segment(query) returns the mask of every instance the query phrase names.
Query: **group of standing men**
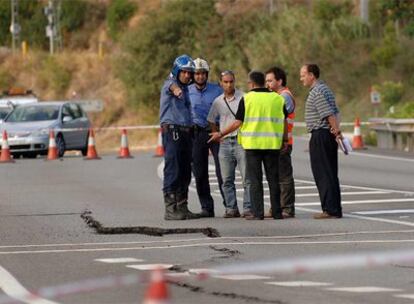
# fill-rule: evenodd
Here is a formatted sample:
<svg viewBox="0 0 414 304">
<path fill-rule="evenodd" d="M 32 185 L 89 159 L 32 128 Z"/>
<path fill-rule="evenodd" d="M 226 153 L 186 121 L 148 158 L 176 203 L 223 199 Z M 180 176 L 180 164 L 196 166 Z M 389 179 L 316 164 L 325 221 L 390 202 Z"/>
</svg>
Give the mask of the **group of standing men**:
<svg viewBox="0 0 414 304">
<path fill-rule="evenodd" d="M 291 156 L 293 140 L 292 134 L 295 106 L 294 97 L 287 87 L 286 73 L 276 66 L 265 72 L 253 71 L 248 74 L 249 93 L 244 94 L 235 87 L 235 75 L 230 69 L 220 73 L 220 85 L 208 82 L 209 65 L 204 59 L 198 58 L 194 60 L 188 55 L 182 55 L 175 59 L 172 70 L 161 91 L 160 106 L 160 120 L 165 157 L 163 189 L 166 220 L 181 220 L 215 216 L 213 199 L 210 192 L 208 168 L 209 151 L 213 154 L 218 182 L 225 207 L 225 218 L 243 217 L 248 220 L 262 220 L 266 217 L 279 219 L 295 217 L 295 194 Z M 324 137 L 325 132 L 315 131 L 321 129 L 340 137 L 339 124 L 336 118 L 337 110 L 334 99 L 327 99 L 325 103 L 319 97 L 325 98 L 327 91 L 331 92 L 326 85 L 318 80 L 319 72 L 312 70 L 313 65 L 305 65 L 306 71 L 315 78 L 301 75 L 304 85 L 311 87 L 305 110 L 313 115 L 320 114 L 319 119 L 327 122 L 311 125 L 314 121 L 306 119 L 308 129 L 316 139 L 310 142 L 311 162 L 319 163 L 311 166 L 322 202 L 323 213 L 319 214 L 314 218 L 326 218 L 341 217 L 339 183 L 337 176 L 337 159 L 332 154 L 335 137 L 330 141 Z M 188 210 L 188 189 L 191 179 L 191 171 L 195 176 L 197 192 L 201 206 L 201 213 L 194 213 Z M 236 165 L 240 171 L 244 190 L 243 201 L 243 213 L 238 209 L 235 181 Z M 268 213 L 264 211 L 262 171 L 263 165 L 269 186 L 271 207 Z M 318 172 L 326 165 L 334 167 L 326 173 Z M 328 150 L 318 145 L 330 145 Z M 325 112 L 318 112 L 321 105 Z M 324 109 L 326 103 L 329 109 Z M 309 102 L 311 95 L 313 102 Z"/>
</svg>

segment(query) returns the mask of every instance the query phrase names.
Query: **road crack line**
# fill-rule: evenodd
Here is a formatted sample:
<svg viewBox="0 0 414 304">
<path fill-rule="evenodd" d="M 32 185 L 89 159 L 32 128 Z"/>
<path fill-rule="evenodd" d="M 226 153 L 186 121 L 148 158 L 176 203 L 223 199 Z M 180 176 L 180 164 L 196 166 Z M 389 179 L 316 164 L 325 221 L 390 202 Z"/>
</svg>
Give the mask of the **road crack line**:
<svg viewBox="0 0 414 304">
<path fill-rule="evenodd" d="M 169 280 L 168 283 L 175 286 L 187 289 L 192 292 L 198 293 L 225 298 L 235 299 L 244 301 L 248 302 L 259 303 L 279 304 L 283 304 L 285 303 L 279 300 L 272 300 L 262 299 L 257 297 L 251 296 L 241 295 L 234 293 L 223 292 L 211 291 L 207 291 L 205 288 L 187 283 L 172 281 Z"/>
<path fill-rule="evenodd" d="M 92 212 L 86 209 L 80 216 L 86 223 L 89 227 L 95 229 L 96 233 L 101 234 L 141 234 L 153 236 L 163 236 L 169 234 L 184 234 L 201 233 L 211 238 L 221 237 L 219 233 L 216 229 L 210 227 L 202 228 L 163 228 L 157 227 L 139 226 L 117 227 L 106 227 L 92 217 Z"/>
</svg>

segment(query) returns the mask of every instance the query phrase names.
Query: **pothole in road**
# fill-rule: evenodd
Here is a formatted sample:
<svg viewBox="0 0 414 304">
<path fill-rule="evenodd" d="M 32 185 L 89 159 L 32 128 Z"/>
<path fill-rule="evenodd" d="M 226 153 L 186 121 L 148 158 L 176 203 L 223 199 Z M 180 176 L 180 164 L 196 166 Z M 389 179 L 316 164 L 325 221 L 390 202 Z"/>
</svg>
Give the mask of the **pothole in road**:
<svg viewBox="0 0 414 304">
<path fill-rule="evenodd" d="M 213 238 L 220 237 L 219 232 L 215 229 L 210 227 L 202 228 L 166 228 L 154 227 L 142 226 L 120 227 L 106 227 L 92 217 L 92 212 L 86 209 L 80 216 L 86 223 L 89 227 L 94 229 L 99 234 L 141 234 L 153 236 L 163 236 L 169 234 L 188 234 L 201 233 L 209 237 Z"/>
</svg>

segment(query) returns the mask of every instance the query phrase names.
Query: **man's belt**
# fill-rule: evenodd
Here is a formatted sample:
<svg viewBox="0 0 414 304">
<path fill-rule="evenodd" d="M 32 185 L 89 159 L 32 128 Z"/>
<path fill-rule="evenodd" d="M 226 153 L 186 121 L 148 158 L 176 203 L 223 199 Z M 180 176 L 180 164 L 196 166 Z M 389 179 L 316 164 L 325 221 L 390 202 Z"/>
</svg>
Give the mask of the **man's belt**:
<svg viewBox="0 0 414 304">
<path fill-rule="evenodd" d="M 186 126 L 177 125 L 173 124 L 164 124 L 160 127 L 164 130 L 162 131 L 167 131 L 169 130 L 174 131 L 188 132 L 188 133 L 192 131 L 192 127 Z"/>
</svg>

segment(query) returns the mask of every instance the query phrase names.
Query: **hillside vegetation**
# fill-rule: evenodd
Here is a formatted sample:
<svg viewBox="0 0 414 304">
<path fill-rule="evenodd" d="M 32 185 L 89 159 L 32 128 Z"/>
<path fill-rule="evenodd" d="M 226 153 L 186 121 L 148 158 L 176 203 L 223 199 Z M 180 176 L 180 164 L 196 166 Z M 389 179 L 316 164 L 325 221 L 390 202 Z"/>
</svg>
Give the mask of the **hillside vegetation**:
<svg viewBox="0 0 414 304">
<path fill-rule="evenodd" d="M 288 84 L 298 97 L 298 120 L 303 120 L 303 102 L 307 93 L 299 81 L 299 67 L 307 61 L 320 64 L 322 76 L 335 91 L 344 120 L 351 121 L 357 115 L 364 119 L 373 115 L 374 111 L 370 101 L 369 91 L 371 86 L 381 92 L 383 100 L 378 113 L 382 116 L 414 117 L 414 1 L 382 0 L 370 1 L 370 24 L 363 23 L 358 16 L 358 0 L 284 0 L 275 1 L 271 12 L 269 0 L 199 0 L 104 0 L 98 1 L 76 0 L 64 1 L 62 5 L 61 31 L 62 35 L 62 50 L 51 57 L 48 53 L 48 41 L 44 34 L 44 28 L 47 22 L 42 10 L 47 1 L 20 1 L 20 23 L 22 27 L 21 39 L 29 42 L 29 53 L 24 59 L 20 53 L 11 54 L 10 45 L 10 1 L 0 1 L 0 88 L 5 89 L 11 86 L 21 86 L 33 89 L 42 99 L 69 99 L 74 91 L 82 98 L 102 99 L 105 103 L 105 112 L 91 116 L 96 126 L 157 123 L 159 90 L 163 80 L 169 73 L 174 58 L 183 53 L 207 59 L 212 67 L 210 79 L 217 82 L 219 70 L 228 69 L 235 71 L 239 87 L 246 90 L 246 75 L 252 69 L 264 70 L 273 65 L 280 65 L 288 71 Z M 99 45 L 103 50 L 103 56 L 98 55 Z"/>
</svg>

